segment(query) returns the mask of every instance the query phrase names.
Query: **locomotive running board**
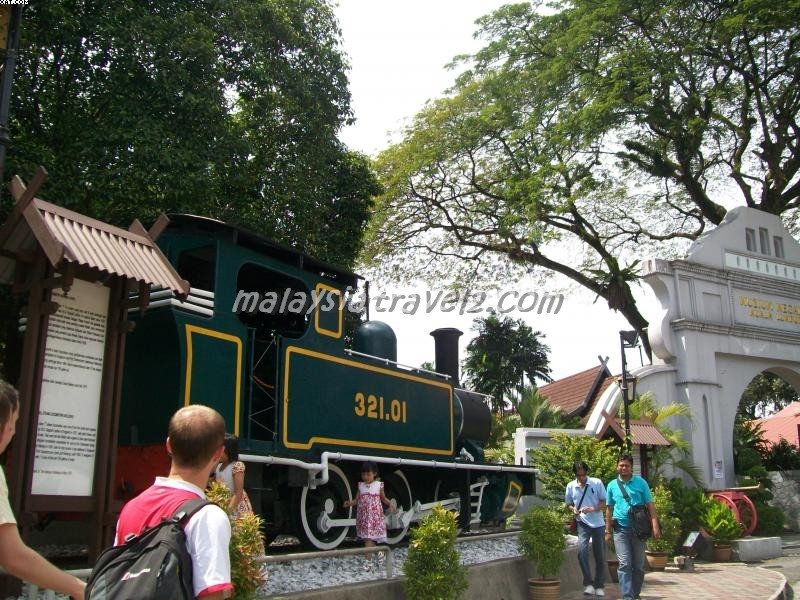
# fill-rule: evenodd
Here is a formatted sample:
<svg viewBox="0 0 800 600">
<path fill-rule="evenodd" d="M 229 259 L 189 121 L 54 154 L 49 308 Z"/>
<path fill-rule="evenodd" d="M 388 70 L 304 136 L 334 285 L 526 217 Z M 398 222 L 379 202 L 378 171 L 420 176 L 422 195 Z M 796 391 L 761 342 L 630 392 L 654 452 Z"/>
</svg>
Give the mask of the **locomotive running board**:
<svg viewBox="0 0 800 600">
<path fill-rule="evenodd" d="M 510 465 L 492 465 L 462 462 L 447 462 L 432 460 L 426 460 L 394 458 L 361 454 L 354 454 L 326 451 L 321 454 L 320 463 L 311 463 L 295 459 L 281 457 L 240 454 L 239 459 L 244 462 L 281 465 L 297 467 L 308 471 L 309 487 L 314 490 L 318 485 L 328 484 L 329 476 L 328 464 L 330 460 L 339 461 L 361 461 L 370 460 L 377 463 L 399 466 L 405 465 L 447 469 L 522 473 L 538 475 L 539 470 L 532 467 L 521 467 Z"/>
</svg>

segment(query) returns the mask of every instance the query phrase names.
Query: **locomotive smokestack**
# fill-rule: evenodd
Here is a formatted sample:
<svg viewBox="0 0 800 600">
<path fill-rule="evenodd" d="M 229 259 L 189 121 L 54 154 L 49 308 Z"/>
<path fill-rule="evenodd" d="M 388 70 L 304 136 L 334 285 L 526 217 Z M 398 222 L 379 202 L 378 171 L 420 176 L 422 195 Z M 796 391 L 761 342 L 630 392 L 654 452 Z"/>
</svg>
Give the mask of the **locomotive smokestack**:
<svg viewBox="0 0 800 600">
<path fill-rule="evenodd" d="M 429 333 L 434 337 L 435 343 L 435 361 L 436 371 L 450 376 L 454 387 L 460 387 L 459 378 L 459 364 L 458 339 L 464 333 L 456 328 L 440 328 Z"/>
</svg>

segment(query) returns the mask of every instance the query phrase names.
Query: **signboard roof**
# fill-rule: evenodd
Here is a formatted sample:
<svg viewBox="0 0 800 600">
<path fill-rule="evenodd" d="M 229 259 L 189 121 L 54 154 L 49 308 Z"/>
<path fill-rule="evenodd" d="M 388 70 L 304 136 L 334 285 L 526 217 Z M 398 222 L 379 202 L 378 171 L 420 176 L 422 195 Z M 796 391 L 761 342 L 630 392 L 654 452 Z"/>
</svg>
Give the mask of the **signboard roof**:
<svg viewBox="0 0 800 600">
<path fill-rule="evenodd" d="M 33 250 L 39 244 L 53 267 L 63 266 L 67 262 L 172 290 L 182 298 L 188 293 L 189 283 L 180 277 L 139 222 L 135 221 L 127 231 L 33 197 L 19 178 L 15 177 L 12 183 L 12 192 L 17 199 L 17 203 L 9 217 L 0 229 L 0 248 L 5 256 L 0 256 L 0 282 L 12 282 L 16 255 Z"/>
</svg>

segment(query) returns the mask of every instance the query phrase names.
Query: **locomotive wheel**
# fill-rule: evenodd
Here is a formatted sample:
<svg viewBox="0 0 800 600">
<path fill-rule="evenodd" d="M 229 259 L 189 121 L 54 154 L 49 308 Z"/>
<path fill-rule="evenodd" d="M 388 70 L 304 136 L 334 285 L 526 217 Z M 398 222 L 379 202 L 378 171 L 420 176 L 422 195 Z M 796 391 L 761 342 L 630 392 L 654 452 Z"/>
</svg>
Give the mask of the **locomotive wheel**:
<svg viewBox="0 0 800 600">
<path fill-rule="evenodd" d="M 392 472 L 384 477 L 384 491 L 385 495 L 390 501 L 395 500 L 398 511 L 402 509 L 406 511 L 410 510 L 412 505 L 412 495 L 410 485 L 404 473 L 399 470 Z M 408 526 L 395 529 L 387 529 L 387 543 L 392 544 L 396 544 L 404 538 L 408 530 Z"/>
<path fill-rule="evenodd" d="M 349 527 L 332 527 L 327 530 L 320 529 L 320 518 L 326 514 L 331 518 L 344 519 L 349 518 L 349 510 L 343 507 L 343 503 L 352 499 L 352 491 L 347 478 L 342 470 L 334 464 L 329 464 L 329 482 L 312 490 L 307 486 L 302 489 L 298 507 L 301 527 L 299 533 L 303 541 L 321 550 L 329 550 L 338 547 L 346 537 Z"/>
<path fill-rule="evenodd" d="M 457 485 L 452 481 L 446 481 L 438 480 L 435 487 L 433 500 L 438 501 L 450 499 L 451 497 L 458 496 L 460 500 L 460 509 L 458 513 L 458 527 L 463 531 L 468 531 L 470 527 L 471 510 L 469 493 L 465 490 L 459 490 Z"/>
</svg>

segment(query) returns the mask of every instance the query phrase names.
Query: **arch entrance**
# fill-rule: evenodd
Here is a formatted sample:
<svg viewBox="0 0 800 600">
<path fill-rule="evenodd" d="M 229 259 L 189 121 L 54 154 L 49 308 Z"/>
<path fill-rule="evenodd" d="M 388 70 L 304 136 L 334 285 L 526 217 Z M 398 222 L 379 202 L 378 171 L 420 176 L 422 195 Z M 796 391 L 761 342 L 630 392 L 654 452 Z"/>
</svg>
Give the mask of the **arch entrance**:
<svg viewBox="0 0 800 600">
<path fill-rule="evenodd" d="M 653 364 L 631 371 L 637 378 L 639 392 L 652 391 L 659 403 L 682 402 L 688 404 L 694 417 L 694 426 L 684 425 L 684 436 L 692 445 L 692 459 L 702 472 L 705 486 L 711 490 L 735 486 L 732 435 L 735 417 L 742 394 L 752 379 L 763 371 L 774 372 L 800 391 L 800 247 L 777 216 L 742 206 L 730 210 L 721 224 L 694 242 L 685 259 L 673 260 L 650 259 L 643 264 L 644 281 L 653 289 L 660 305 L 659 314 L 651 318 L 648 335 L 653 351 Z M 611 386 L 596 405 L 586 427 L 596 431 L 600 426 L 602 409 L 611 410 L 621 401 L 618 386 Z"/>
</svg>

